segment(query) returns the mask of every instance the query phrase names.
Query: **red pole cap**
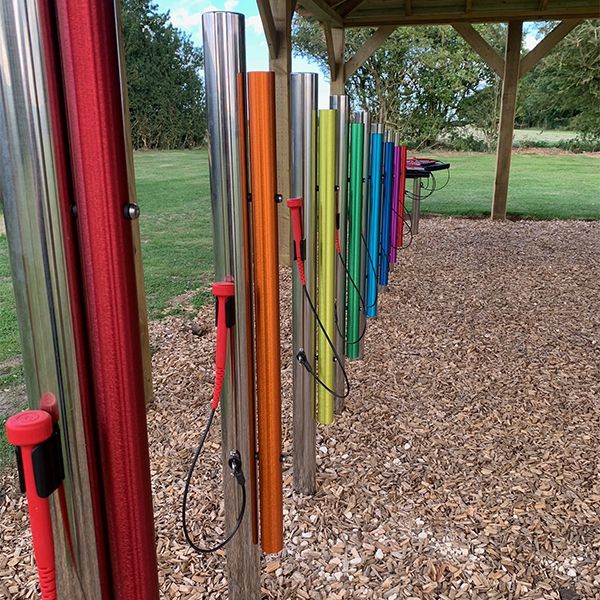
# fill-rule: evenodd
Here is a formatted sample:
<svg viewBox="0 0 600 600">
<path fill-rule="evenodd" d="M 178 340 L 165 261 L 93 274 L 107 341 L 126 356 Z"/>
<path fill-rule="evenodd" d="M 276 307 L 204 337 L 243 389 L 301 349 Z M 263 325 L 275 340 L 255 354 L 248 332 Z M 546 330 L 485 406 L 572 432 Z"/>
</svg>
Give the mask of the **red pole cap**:
<svg viewBox="0 0 600 600">
<path fill-rule="evenodd" d="M 303 198 L 301 197 L 297 197 L 295 198 L 291 198 L 287 200 L 287 204 L 288 208 L 292 209 L 297 208 L 302 208 L 303 206 Z"/>
<path fill-rule="evenodd" d="M 5 424 L 7 441 L 12 445 L 20 447 L 27 446 L 35 446 L 40 444 L 49 438 L 52 434 L 53 429 L 51 415 L 42 410 L 29 410 L 17 414 L 9 418 Z"/>
<path fill-rule="evenodd" d="M 212 285 L 212 291 L 214 296 L 219 297 L 233 297 L 235 294 L 235 286 L 234 282 L 230 281 L 225 281 L 223 282 L 214 282 Z"/>
<path fill-rule="evenodd" d="M 50 393 L 45 393 L 42 397 L 40 401 L 40 410 L 47 412 L 51 416 L 53 424 L 59 423 L 59 416 L 58 403 L 54 394 Z"/>
</svg>

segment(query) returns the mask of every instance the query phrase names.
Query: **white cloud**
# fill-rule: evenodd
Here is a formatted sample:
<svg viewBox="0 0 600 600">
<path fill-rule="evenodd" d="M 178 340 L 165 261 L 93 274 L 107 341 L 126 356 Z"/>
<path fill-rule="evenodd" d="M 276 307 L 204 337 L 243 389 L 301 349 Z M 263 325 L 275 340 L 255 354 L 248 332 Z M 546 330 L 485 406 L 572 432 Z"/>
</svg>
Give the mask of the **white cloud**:
<svg viewBox="0 0 600 600">
<path fill-rule="evenodd" d="M 524 45 L 527 50 L 531 50 L 533 48 L 537 45 L 539 41 L 537 38 L 537 32 L 530 32 L 525 34 L 524 39 Z"/>
<path fill-rule="evenodd" d="M 246 18 L 246 27 L 253 30 L 256 35 L 263 36 L 264 34 L 264 30 L 261 18 L 257 14 Z"/>
<path fill-rule="evenodd" d="M 227 11 L 231 11 L 235 10 L 239 3 L 239 1 L 237 0 L 226 0 L 224 6 L 224 10 Z"/>
</svg>

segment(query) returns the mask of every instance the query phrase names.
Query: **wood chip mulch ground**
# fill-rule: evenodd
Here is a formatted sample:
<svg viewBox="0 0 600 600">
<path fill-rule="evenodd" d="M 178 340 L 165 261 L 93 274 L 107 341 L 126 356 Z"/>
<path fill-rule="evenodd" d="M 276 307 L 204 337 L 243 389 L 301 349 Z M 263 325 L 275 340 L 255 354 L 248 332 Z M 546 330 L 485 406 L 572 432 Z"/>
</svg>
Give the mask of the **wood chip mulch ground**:
<svg viewBox="0 0 600 600">
<path fill-rule="evenodd" d="M 353 388 L 344 413 L 329 427 L 318 428 L 318 494 L 306 498 L 291 492 L 291 358 L 289 309 L 282 316 L 285 455 L 285 552 L 263 558 L 262 596 L 267 599 L 559 599 L 600 599 L 600 222 L 493 222 L 453 219 L 425 219 L 412 246 L 401 254 L 388 291 L 381 292 L 379 317 L 368 326 L 365 360 L 347 364 Z M 179 520 L 183 478 L 210 403 L 214 344 L 212 307 L 205 307 L 194 319 L 172 318 L 151 324 L 156 402 L 148 412 L 161 596 L 174 599 L 221 599 L 227 597 L 224 556 L 196 557 L 184 543 Z M 34 577 L 24 501 L 17 494 L 12 472 L 0 478 L 0 592 L 11 598 L 34 598 Z M 211 434 L 197 483 L 193 514 L 198 535 L 220 535 L 221 503 L 218 424 Z M 290 278 L 286 269 L 282 287 L 282 305 L 290 307 Z"/>
</svg>

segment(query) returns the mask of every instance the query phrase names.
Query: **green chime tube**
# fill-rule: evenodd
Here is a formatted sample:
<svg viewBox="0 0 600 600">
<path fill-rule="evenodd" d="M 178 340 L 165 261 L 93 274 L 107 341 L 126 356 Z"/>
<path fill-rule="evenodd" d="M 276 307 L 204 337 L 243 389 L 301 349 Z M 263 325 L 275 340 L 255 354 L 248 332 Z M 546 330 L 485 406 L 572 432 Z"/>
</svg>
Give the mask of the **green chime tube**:
<svg viewBox="0 0 600 600">
<path fill-rule="evenodd" d="M 348 302 L 347 325 L 347 345 L 346 354 L 349 359 L 355 359 L 359 357 L 359 341 L 361 336 L 360 325 L 361 304 L 360 295 L 361 258 L 362 239 L 361 241 L 363 202 L 362 194 L 363 188 L 364 134 L 364 123 L 352 123 L 350 127 L 350 182 L 348 216 L 348 281 L 347 292 Z"/>
<path fill-rule="evenodd" d="M 334 397 L 325 387 L 333 391 L 335 383 L 335 365 L 332 344 L 335 337 L 335 327 L 334 318 L 336 286 L 335 270 L 336 266 L 335 231 L 336 225 L 335 221 L 336 209 L 335 186 L 336 152 L 335 144 L 336 136 L 336 110 L 319 110 L 318 185 L 318 297 L 317 310 L 323 329 L 318 328 L 318 377 L 322 383 L 318 390 L 318 405 L 317 418 L 320 424 L 331 424 L 334 416 Z"/>
</svg>

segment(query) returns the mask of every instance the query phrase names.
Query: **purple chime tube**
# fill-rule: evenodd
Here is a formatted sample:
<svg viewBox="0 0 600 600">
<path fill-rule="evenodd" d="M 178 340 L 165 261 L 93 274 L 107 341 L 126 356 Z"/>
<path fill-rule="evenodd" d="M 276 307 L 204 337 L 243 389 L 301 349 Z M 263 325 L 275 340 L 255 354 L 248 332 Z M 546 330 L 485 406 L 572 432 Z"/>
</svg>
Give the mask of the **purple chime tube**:
<svg viewBox="0 0 600 600">
<path fill-rule="evenodd" d="M 397 260 L 397 238 L 398 218 L 400 207 L 400 190 L 401 168 L 401 150 L 399 133 L 396 132 L 394 142 L 393 175 L 392 209 L 391 224 L 390 263 L 395 264 Z"/>
</svg>

